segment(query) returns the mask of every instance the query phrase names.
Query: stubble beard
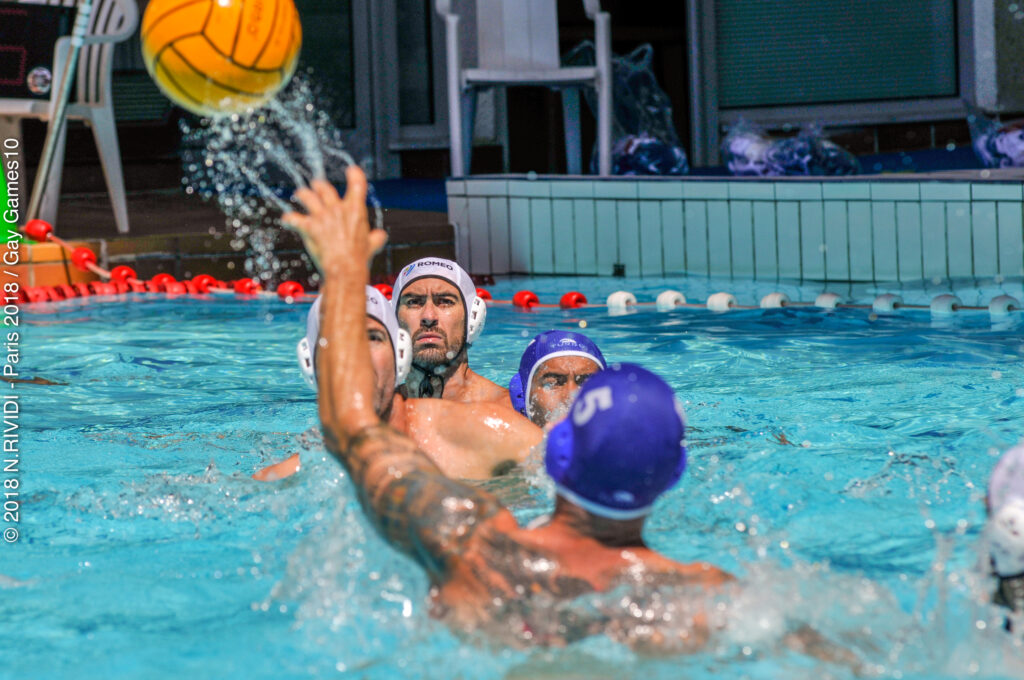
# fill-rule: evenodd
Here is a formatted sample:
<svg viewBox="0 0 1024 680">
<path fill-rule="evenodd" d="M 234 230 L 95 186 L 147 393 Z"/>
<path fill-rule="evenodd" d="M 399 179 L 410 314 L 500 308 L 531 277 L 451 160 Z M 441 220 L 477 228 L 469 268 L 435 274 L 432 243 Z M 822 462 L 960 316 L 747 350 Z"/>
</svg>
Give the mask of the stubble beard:
<svg viewBox="0 0 1024 680">
<path fill-rule="evenodd" d="M 413 362 L 416 366 L 426 371 L 432 371 L 438 368 L 447 366 L 459 356 L 463 347 L 463 342 L 453 347 L 447 336 L 435 331 L 430 332 L 442 335 L 443 341 L 438 345 L 418 349 L 414 351 Z"/>
</svg>

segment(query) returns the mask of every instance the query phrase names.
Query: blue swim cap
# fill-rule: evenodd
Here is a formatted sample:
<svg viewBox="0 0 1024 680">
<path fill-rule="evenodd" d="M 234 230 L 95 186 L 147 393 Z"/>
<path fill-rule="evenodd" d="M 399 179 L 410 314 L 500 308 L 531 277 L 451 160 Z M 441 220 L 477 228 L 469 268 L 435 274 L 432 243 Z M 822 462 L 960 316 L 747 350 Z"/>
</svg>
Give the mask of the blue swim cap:
<svg viewBox="0 0 1024 680">
<path fill-rule="evenodd" d="M 558 494 L 593 514 L 613 519 L 633 519 L 649 513 L 657 497 L 675 485 L 685 470 L 686 452 L 683 442 L 685 434 L 685 415 L 671 388 L 660 378 L 640 366 L 625 363 L 615 364 L 590 378 L 579 390 L 568 417 L 552 429 L 548 436 L 545 461 L 547 471 L 554 481 Z"/>
<path fill-rule="evenodd" d="M 549 359 L 561 356 L 581 356 L 595 361 L 601 369 L 606 368 L 606 362 L 599 348 L 585 335 L 573 332 L 551 330 L 537 335 L 529 344 L 522 355 L 518 371 L 511 379 L 509 385 L 510 396 L 513 408 L 529 418 L 527 396 L 530 390 L 535 372 L 540 365 Z"/>
</svg>

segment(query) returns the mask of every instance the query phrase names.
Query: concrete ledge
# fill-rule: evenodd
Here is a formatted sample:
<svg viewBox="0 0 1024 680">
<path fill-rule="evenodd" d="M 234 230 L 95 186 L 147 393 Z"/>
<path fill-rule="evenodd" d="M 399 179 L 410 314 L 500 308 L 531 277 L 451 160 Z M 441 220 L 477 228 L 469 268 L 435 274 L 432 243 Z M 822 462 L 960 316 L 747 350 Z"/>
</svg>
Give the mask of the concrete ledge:
<svg viewBox="0 0 1024 680">
<path fill-rule="evenodd" d="M 449 220 L 454 225 L 456 245 L 462 264 L 474 274 L 550 274 L 611 275 L 615 266 L 623 266 L 627 276 L 664 276 L 685 272 L 697 275 L 865 282 L 918 281 L 940 277 L 1024 277 L 1024 171 L 1007 172 L 985 171 L 878 177 L 747 179 L 699 177 L 663 178 L 625 177 L 618 178 L 490 176 L 448 183 Z M 502 234 L 501 251 L 495 255 L 486 245 L 494 234 Z M 469 203 L 487 200 L 487 210 Z M 504 181 L 509 190 L 499 192 Z"/>
</svg>

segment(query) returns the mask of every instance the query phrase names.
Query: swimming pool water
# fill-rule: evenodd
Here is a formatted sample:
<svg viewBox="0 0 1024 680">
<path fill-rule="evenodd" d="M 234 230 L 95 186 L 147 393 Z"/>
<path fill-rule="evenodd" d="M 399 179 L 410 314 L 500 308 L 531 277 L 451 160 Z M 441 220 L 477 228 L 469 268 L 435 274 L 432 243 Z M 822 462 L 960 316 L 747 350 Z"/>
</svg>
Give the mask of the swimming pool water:
<svg viewBox="0 0 1024 680">
<path fill-rule="evenodd" d="M 649 308 L 617 318 L 595 309 L 571 312 L 491 307 L 486 330 L 470 355 L 474 369 L 505 384 L 529 336 L 549 328 L 585 327 L 611 361 L 637 361 L 664 376 L 687 406 L 691 463 L 682 483 L 660 501 L 646 531 L 649 544 L 679 560 L 709 560 L 746 578 L 752 587 L 728 610 L 733 623 L 708 652 L 688 657 L 643 660 L 599 637 L 563 650 L 526 652 L 491 649 L 460 640 L 427 615 L 425 580 L 415 566 L 383 545 L 364 521 L 347 480 L 325 455 L 316 430 L 315 398 L 295 369 L 294 346 L 302 332 L 306 305 L 224 299 L 173 301 L 141 298 L 133 302 L 72 301 L 24 311 L 22 377 L 40 376 L 67 385 L 21 385 L 22 518 L 20 543 L 0 546 L 0 633 L 0 677 L 488 678 L 493 677 L 846 677 L 849 672 L 776 649 L 785 618 L 805 622 L 860 652 L 883 677 L 1022 677 L 1024 650 L 998 629 L 998 612 L 979 602 L 989 584 L 975 572 L 985 482 L 998 453 L 1024 436 L 1024 320 L 1019 312 L 994 323 L 986 312 L 963 312 L 943 321 L 918 311 L 879 316 L 864 310 L 781 309 L 714 313 L 691 310 L 660 314 Z M 699 300 L 715 290 L 730 290 L 749 305 L 768 290 L 756 284 L 695 280 L 534 279 L 501 281 L 491 289 L 497 298 L 531 287 L 547 302 L 574 288 L 596 301 L 618 287 L 646 298 L 669 286 Z M 489 483 L 525 521 L 549 509 L 551 494 L 535 462 L 513 479 Z M 250 481 L 251 471 L 299 450 L 305 469 L 296 478 L 271 485 Z M 992 297 L 989 289 L 967 281 L 958 291 L 968 305 Z M 818 285 L 782 289 L 794 299 L 813 300 Z M 927 302 L 931 288 L 902 291 L 907 302 Z M 879 291 L 864 287 L 840 292 L 863 302 Z M 998 282 L 988 287 L 1020 296 L 1020 282 Z"/>
</svg>

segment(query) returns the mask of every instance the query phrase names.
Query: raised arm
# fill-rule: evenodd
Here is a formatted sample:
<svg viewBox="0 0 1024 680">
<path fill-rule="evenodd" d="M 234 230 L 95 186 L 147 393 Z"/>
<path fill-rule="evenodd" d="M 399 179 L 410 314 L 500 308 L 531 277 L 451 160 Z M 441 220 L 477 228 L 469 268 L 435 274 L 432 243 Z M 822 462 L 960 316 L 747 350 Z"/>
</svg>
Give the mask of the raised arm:
<svg viewBox="0 0 1024 680">
<path fill-rule="evenodd" d="M 325 445 L 349 472 L 365 512 L 388 542 L 419 560 L 435 579 L 443 575 L 452 558 L 458 555 L 479 524 L 503 511 L 499 503 L 489 494 L 446 478 L 409 438 L 382 423 L 374 409 L 373 378 L 365 322 L 365 287 L 368 277 L 367 262 L 387 241 L 383 230 L 370 230 L 366 207 L 366 177 L 358 167 L 350 167 L 346 174 L 348 188 L 343 200 L 326 181 L 314 181 L 310 188 L 295 193 L 309 214 L 289 213 L 281 219 L 298 230 L 315 249 L 323 272 L 321 342 L 317 352 L 318 400 Z"/>
</svg>

